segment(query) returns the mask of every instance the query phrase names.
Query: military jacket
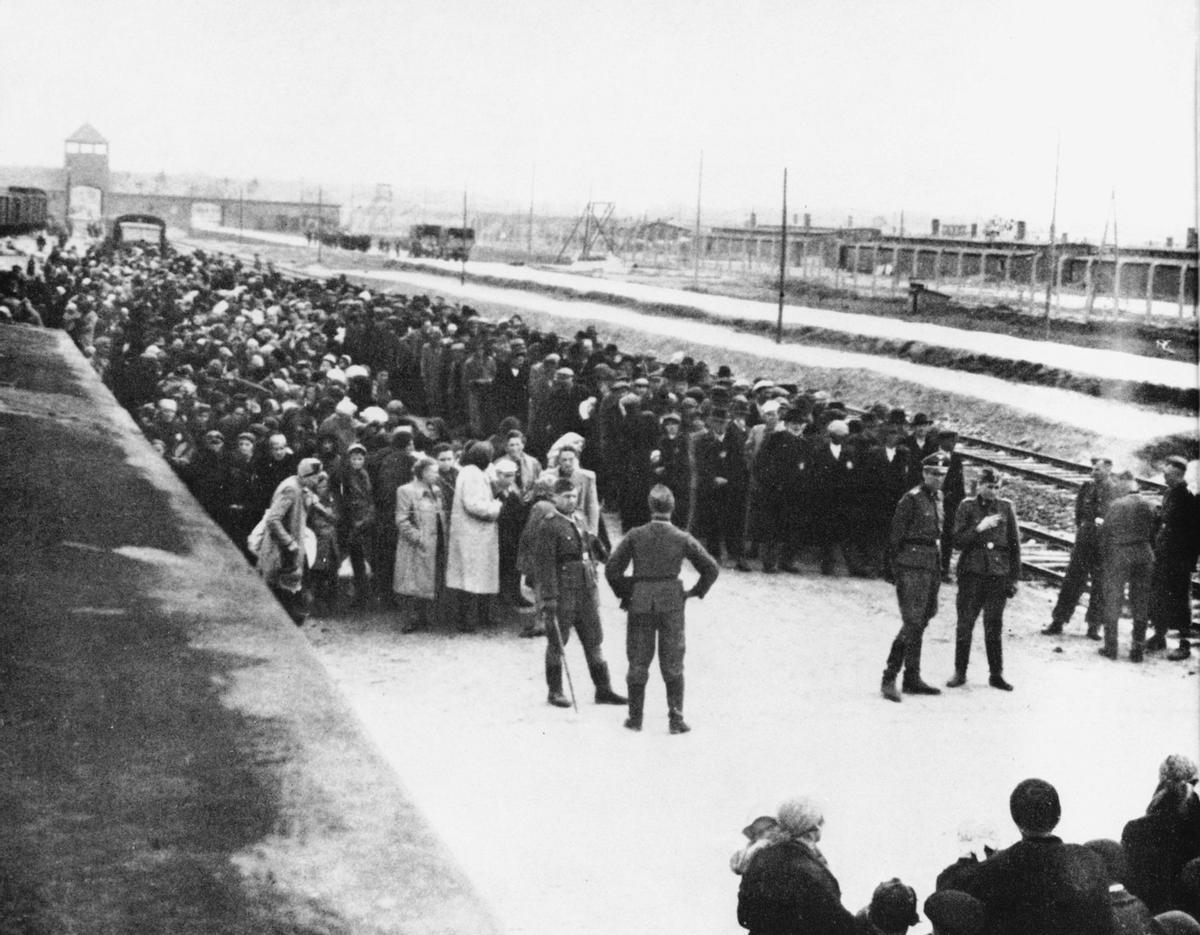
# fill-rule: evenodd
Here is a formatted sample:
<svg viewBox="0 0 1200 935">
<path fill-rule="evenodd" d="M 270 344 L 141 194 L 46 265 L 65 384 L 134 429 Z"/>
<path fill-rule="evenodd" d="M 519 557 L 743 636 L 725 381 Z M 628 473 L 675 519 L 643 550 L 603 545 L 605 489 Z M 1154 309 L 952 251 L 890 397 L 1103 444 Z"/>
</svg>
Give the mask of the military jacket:
<svg viewBox="0 0 1200 935">
<path fill-rule="evenodd" d="M 998 497 L 989 502 L 977 497 L 962 500 L 956 512 L 954 528 L 954 545 L 962 551 L 958 565 L 958 573 L 1006 577 L 1013 583 L 1018 582 L 1020 571 L 1020 541 L 1015 511 L 1010 501 Z M 999 516 L 999 524 L 981 533 L 975 528 L 987 515 Z"/>
<path fill-rule="evenodd" d="M 542 601 L 558 600 L 562 592 L 581 593 L 587 591 L 595 592 L 596 580 L 590 536 L 577 516 L 568 517 L 557 511 L 545 517 L 537 529 L 533 558 L 534 566 L 534 578 Z"/>
<path fill-rule="evenodd" d="M 1084 482 L 1077 495 L 1075 509 L 1075 521 L 1077 526 L 1084 526 L 1094 524 L 1097 519 L 1104 517 L 1115 496 L 1113 484 L 1108 480 L 1097 481 L 1093 479 Z"/>
<path fill-rule="evenodd" d="M 942 500 L 940 492 L 930 491 L 922 485 L 911 489 L 900 499 L 893 517 L 889 543 L 894 566 L 939 571 L 941 567 L 940 550 L 940 538 L 943 522 Z"/>
<path fill-rule="evenodd" d="M 630 614 L 679 611 L 684 607 L 684 592 L 678 576 L 684 559 L 689 560 L 701 575 L 695 589 L 695 596 L 703 598 L 718 576 L 720 566 L 695 538 L 667 521 L 654 520 L 632 530 L 620 541 L 606 564 L 605 575 L 612 589 Z M 631 562 L 633 566 L 633 578 L 624 577 L 624 571 Z"/>
</svg>

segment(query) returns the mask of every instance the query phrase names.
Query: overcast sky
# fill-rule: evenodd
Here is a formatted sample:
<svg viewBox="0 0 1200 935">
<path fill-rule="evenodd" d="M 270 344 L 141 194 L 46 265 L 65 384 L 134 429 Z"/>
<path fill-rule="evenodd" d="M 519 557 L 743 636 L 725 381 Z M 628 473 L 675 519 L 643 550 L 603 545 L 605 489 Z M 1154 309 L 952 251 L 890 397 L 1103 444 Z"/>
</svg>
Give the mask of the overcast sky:
<svg viewBox="0 0 1200 935">
<path fill-rule="evenodd" d="M 704 151 L 704 211 L 777 223 L 781 170 L 789 166 L 790 205 L 824 223 L 938 216 L 949 222 L 1000 216 L 1026 219 L 1034 231 L 1049 227 L 1057 137 L 1062 143 L 1058 230 L 1099 239 L 1114 188 L 1121 241 L 1180 239 L 1194 221 L 1196 0 L 461 0 L 0 0 L 4 58 L 0 79 L 0 164 L 60 165 L 63 139 L 85 120 L 109 137 L 113 168 L 357 184 L 389 181 L 415 193 L 469 189 L 477 202 L 525 210 L 532 187 L 539 210 L 577 210 L 589 199 L 616 201 L 618 215 L 694 217 L 700 151 Z"/>
</svg>

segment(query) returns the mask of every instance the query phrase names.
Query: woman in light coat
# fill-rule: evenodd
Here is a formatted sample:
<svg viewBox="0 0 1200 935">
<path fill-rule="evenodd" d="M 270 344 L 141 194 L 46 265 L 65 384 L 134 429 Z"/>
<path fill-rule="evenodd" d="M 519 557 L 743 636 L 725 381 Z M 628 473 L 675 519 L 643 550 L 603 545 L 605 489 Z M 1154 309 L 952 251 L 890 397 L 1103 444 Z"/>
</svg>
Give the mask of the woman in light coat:
<svg viewBox="0 0 1200 935">
<path fill-rule="evenodd" d="M 485 472 L 492 459 L 491 445 L 485 441 L 470 444 L 463 457 L 456 482 L 450 524 L 446 586 L 457 591 L 458 629 L 463 632 L 473 632 L 481 616 L 486 620 L 489 603 L 488 596 L 499 593 L 499 534 L 497 522 L 502 504 L 493 491 L 492 483 Z"/>
<path fill-rule="evenodd" d="M 299 463 L 296 474 L 283 480 L 275 490 L 265 516 L 265 529 L 258 555 L 257 568 L 268 586 L 297 626 L 303 623 L 307 613 L 302 589 L 305 560 L 304 539 L 309 498 L 322 473 L 322 464 L 317 458 L 307 458 Z"/>
<path fill-rule="evenodd" d="M 407 633 L 429 628 L 436 604 L 445 587 L 447 538 L 444 520 L 437 462 L 431 458 L 421 456 L 413 466 L 413 480 L 397 489 L 395 519 L 398 533 L 393 590 L 402 598 L 401 605 L 407 616 L 402 632 Z"/>
</svg>

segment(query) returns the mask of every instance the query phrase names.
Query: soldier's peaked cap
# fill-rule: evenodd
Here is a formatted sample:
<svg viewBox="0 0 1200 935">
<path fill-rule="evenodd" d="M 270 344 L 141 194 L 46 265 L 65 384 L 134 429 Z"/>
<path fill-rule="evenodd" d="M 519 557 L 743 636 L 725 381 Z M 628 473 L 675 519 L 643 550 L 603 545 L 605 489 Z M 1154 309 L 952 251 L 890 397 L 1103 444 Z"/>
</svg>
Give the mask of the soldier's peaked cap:
<svg viewBox="0 0 1200 935">
<path fill-rule="evenodd" d="M 947 470 L 950 465 L 950 457 L 944 453 L 935 453 L 923 459 L 922 463 L 923 469 Z"/>
</svg>

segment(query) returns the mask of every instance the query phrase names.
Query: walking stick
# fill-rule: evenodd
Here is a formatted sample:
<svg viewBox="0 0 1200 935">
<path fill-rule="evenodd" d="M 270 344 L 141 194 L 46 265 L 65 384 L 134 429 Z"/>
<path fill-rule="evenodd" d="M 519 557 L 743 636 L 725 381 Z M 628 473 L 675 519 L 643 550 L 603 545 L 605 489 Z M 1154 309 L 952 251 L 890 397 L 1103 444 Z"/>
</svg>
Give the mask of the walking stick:
<svg viewBox="0 0 1200 935">
<path fill-rule="evenodd" d="M 566 677 L 567 684 L 571 700 L 572 706 L 578 715 L 578 709 L 575 694 L 573 688 L 573 683 L 567 663 L 565 653 L 565 646 L 559 626 L 556 613 L 552 611 L 547 615 L 549 615 L 557 641 L 557 646 L 561 664 Z"/>
</svg>

